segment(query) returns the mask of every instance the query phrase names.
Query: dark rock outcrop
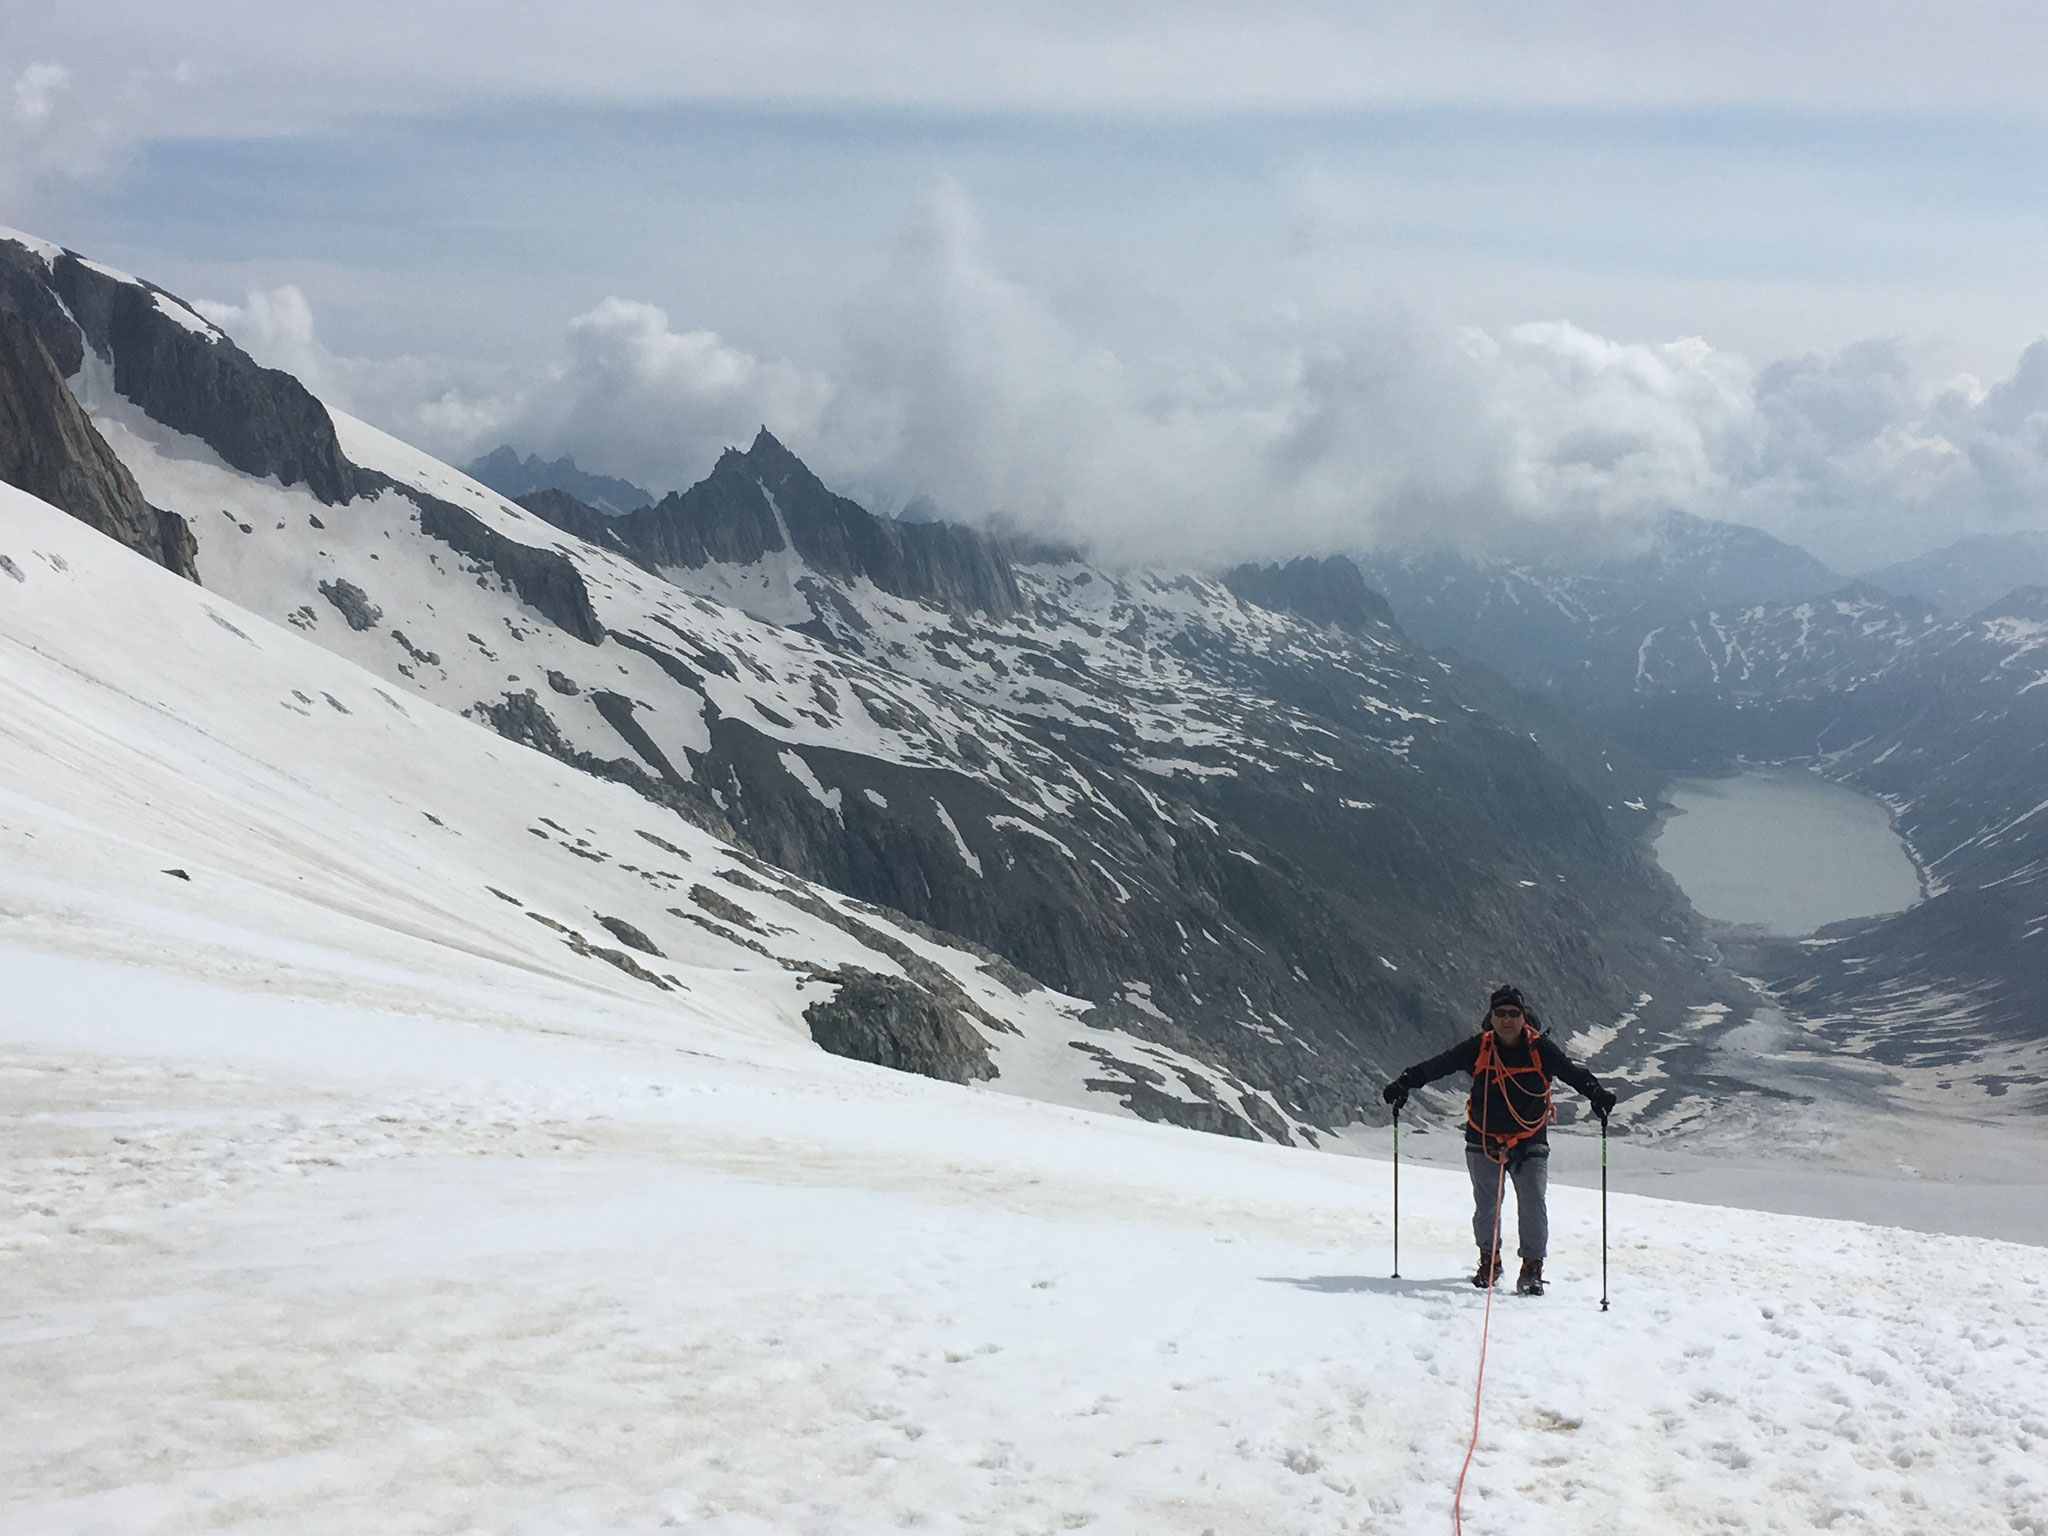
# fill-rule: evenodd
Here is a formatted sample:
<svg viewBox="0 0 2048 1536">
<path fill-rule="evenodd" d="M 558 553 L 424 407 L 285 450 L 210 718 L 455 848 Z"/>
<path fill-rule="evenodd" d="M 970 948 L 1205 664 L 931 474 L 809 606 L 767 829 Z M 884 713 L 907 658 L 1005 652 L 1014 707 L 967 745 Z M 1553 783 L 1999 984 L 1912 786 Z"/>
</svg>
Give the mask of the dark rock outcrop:
<svg viewBox="0 0 2048 1536">
<path fill-rule="evenodd" d="M 374 628 L 382 618 L 383 610 L 369 601 L 367 594 L 355 584 L 344 579 L 320 582 L 318 590 L 341 614 L 351 629 L 361 632 Z"/>
<path fill-rule="evenodd" d="M 559 488 L 549 487 L 525 491 L 511 498 L 520 506 L 542 518 L 553 526 L 591 543 L 650 566 L 655 563 L 640 546 L 642 539 L 628 536 L 628 531 L 641 528 L 631 514 L 624 516 L 609 514 Z"/>
<path fill-rule="evenodd" d="M 196 544 L 182 517 L 149 506 L 131 475 L 73 397 L 49 351 L 29 323 L 11 311 L 0 309 L 0 479 L 44 500 L 149 559 L 197 582 Z"/>
<path fill-rule="evenodd" d="M 712 563 L 746 565 L 789 547 L 816 573 L 843 580 L 866 578 L 887 593 L 957 612 L 976 612 L 1000 619 L 1015 615 L 1022 606 L 1010 557 L 1000 539 L 945 523 L 907 523 L 880 518 L 826 488 L 807 467 L 763 428 L 748 451 L 727 450 L 704 481 L 624 517 L 609 517 L 557 489 L 520 497 L 520 504 L 567 532 L 623 553 L 647 567 L 696 569 Z"/>
<path fill-rule="evenodd" d="M 635 950 L 660 958 L 665 958 L 664 954 L 642 930 L 624 919 L 597 913 L 597 920 L 620 942 Z"/>
<path fill-rule="evenodd" d="M 1224 574 L 1222 581 L 1240 599 L 1271 611 L 1290 613 L 1319 625 L 1332 625 L 1354 634 L 1363 634 L 1379 626 L 1394 627 L 1394 616 L 1384 599 L 1370 589 L 1355 563 L 1342 555 L 1324 559 L 1298 558 L 1284 565 L 1241 565 Z"/>
<path fill-rule="evenodd" d="M 540 549 L 508 538 L 465 509 L 372 471 L 357 471 L 365 491 L 394 490 L 418 507 L 421 531 L 497 571 L 520 597 L 561 629 L 590 645 L 598 645 L 605 635 L 576 564 L 556 549 Z"/>
<path fill-rule="evenodd" d="M 465 713 L 480 717 L 504 738 L 528 746 L 592 776 L 625 785 L 646 799 L 676 812 L 690 822 L 723 837 L 732 837 L 731 826 L 699 784 L 650 771 L 646 766 L 627 757 L 605 759 L 571 746 L 533 690 L 506 693 L 499 701 L 477 701 Z"/>
<path fill-rule="evenodd" d="M 355 470 L 342 453 L 326 408 L 290 374 L 261 367 L 227 337 L 198 319 L 182 301 L 144 281 L 120 277 L 66 252 L 49 261 L 15 241 L 0 240 L 0 305 L 21 316 L 37 333 L 64 376 L 76 374 L 88 348 L 112 366 L 115 388 L 154 420 L 205 442 L 234 468 L 288 485 L 303 483 L 318 499 L 331 505 L 347 501 L 355 492 Z"/>
<path fill-rule="evenodd" d="M 955 1083 L 989 1079 L 997 1075 L 983 1040 L 967 1025 L 913 983 L 848 965 L 840 969 L 838 990 L 832 998 L 809 1005 L 804 1014 L 816 1044 L 837 1055 Z"/>
</svg>

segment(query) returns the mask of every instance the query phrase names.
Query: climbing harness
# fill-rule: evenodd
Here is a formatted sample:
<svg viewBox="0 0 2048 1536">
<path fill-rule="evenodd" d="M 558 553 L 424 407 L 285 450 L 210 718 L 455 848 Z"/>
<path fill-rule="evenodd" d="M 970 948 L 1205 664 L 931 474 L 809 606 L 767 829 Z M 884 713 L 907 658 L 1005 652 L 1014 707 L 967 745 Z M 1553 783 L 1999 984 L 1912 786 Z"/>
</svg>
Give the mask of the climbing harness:
<svg viewBox="0 0 2048 1536">
<path fill-rule="evenodd" d="M 1473 1072 L 1474 1091 L 1467 1103 L 1467 1123 L 1480 1137 L 1490 1157 L 1493 1144 L 1498 1144 L 1503 1154 L 1544 1128 L 1554 1117 L 1550 1077 L 1542 1069 L 1537 1033 L 1532 1026 L 1525 1031 L 1524 1039 L 1529 1053 L 1529 1065 L 1512 1068 L 1501 1058 L 1491 1029 L 1483 1032 Z M 1496 1096 L 1515 1129 L 1503 1134 L 1480 1122 L 1474 1111 L 1474 1102 L 1488 1107 Z M 1533 1119 L 1525 1118 L 1517 1109 L 1511 1088 L 1533 1097 L 1537 1092 L 1522 1081 L 1532 1076 L 1540 1086 L 1541 1108 Z"/>
</svg>

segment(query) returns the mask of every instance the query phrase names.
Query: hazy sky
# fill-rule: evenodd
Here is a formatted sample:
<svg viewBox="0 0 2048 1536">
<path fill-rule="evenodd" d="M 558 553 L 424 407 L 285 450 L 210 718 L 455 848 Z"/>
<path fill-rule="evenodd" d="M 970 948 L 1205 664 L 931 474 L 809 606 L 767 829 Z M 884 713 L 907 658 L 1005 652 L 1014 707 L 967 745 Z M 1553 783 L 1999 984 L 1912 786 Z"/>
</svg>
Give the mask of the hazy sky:
<svg viewBox="0 0 2048 1536">
<path fill-rule="evenodd" d="M 1343 549 L 1424 531 L 1477 540 L 1503 525 L 1601 526 L 1668 506 L 1759 523 L 1854 571 L 1977 531 L 2048 525 L 2048 347 L 2029 352 L 2048 327 L 2048 8 L 2014 4 L 1320 4 L 613 4 L 0 3 L 0 218 L 201 299 L 260 358 L 293 369 L 333 402 L 457 459 L 503 440 L 666 489 L 689 482 L 764 421 L 832 480 L 885 507 L 922 493 L 954 515 L 1013 519 L 1124 552 L 1214 559 Z"/>
</svg>

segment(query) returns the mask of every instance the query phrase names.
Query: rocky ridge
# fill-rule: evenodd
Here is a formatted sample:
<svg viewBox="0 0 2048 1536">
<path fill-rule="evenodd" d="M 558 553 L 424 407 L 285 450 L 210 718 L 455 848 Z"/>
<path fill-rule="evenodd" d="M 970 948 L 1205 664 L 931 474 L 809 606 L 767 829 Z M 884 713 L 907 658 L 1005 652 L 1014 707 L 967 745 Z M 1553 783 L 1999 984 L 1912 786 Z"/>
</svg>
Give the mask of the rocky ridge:
<svg viewBox="0 0 2048 1536">
<path fill-rule="evenodd" d="M 132 295 L 106 307 L 152 310 L 252 391 L 269 391 L 280 434 L 260 472 L 230 456 L 221 423 L 159 408 L 147 370 L 123 369 L 111 329 L 112 388 L 97 423 L 149 499 L 188 518 L 210 586 L 419 697 L 601 778 L 734 845 L 761 884 L 832 890 L 1092 1005 L 1091 1017 L 1155 1053 L 1145 1060 L 1094 1042 L 1092 1087 L 1139 1111 L 1231 1133 L 1309 1140 L 1377 1110 L 1385 1071 L 1469 1027 L 1471 999 L 1506 975 L 1531 985 L 1566 1032 L 1644 1059 L 1741 988 L 1701 956 L 1695 919 L 1640 844 L 1650 816 L 1613 762 L 1573 758 L 1488 712 L 1497 682 L 1411 645 L 1347 562 L 1234 572 L 1229 583 L 1188 571 L 1113 571 L 944 525 L 894 524 L 833 493 L 766 432 L 692 489 L 625 519 L 550 497 L 541 516 L 365 425 L 335 414 L 294 438 L 283 405 L 295 398 L 157 290 L 126 279 Z M 71 322 L 59 274 L 78 258 L 24 245 L 7 303 L 64 317 L 82 348 L 97 331 Z M 1637 1108 L 1644 1122 L 1691 1091 L 1669 1070 L 1651 1074 Z M 625 948 L 586 938 L 578 953 L 650 969 Z M 770 939 L 721 923 L 734 942 L 776 955 Z M 904 969 L 942 1011 L 958 1001 Z M 1002 1011 L 988 1010 L 971 1025 L 993 1041 Z"/>
</svg>

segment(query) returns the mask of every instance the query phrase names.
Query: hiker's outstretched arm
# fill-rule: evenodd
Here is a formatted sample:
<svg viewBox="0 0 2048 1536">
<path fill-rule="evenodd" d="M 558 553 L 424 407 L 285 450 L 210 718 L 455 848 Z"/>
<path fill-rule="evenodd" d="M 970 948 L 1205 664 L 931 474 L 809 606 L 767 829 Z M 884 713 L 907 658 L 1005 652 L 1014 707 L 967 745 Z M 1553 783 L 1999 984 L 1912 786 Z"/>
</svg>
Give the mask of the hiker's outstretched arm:
<svg viewBox="0 0 2048 1536">
<path fill-rule="evenodd" d="M 1565 1051 L 1547 1036 L 1539 1037 L 1538 1048 L 1546 1072 L 1553 1077 L 1560 1079 L 1597 1104 L 1604 1099 L 1611 1104 L 1613 1098 L 1590 1070 L 1571 1059 Z"/>
<path fill-rule="evenodd" d="M 1470 1074 L 1475 1068 L 1477 1061 L 1479 1037 L 1474 1036 L 1421 1063 L 1409 1068 L 1396 1080 L 1401 1086 L 1412 1090 L 1460 1071 Z"/>
</svg>

